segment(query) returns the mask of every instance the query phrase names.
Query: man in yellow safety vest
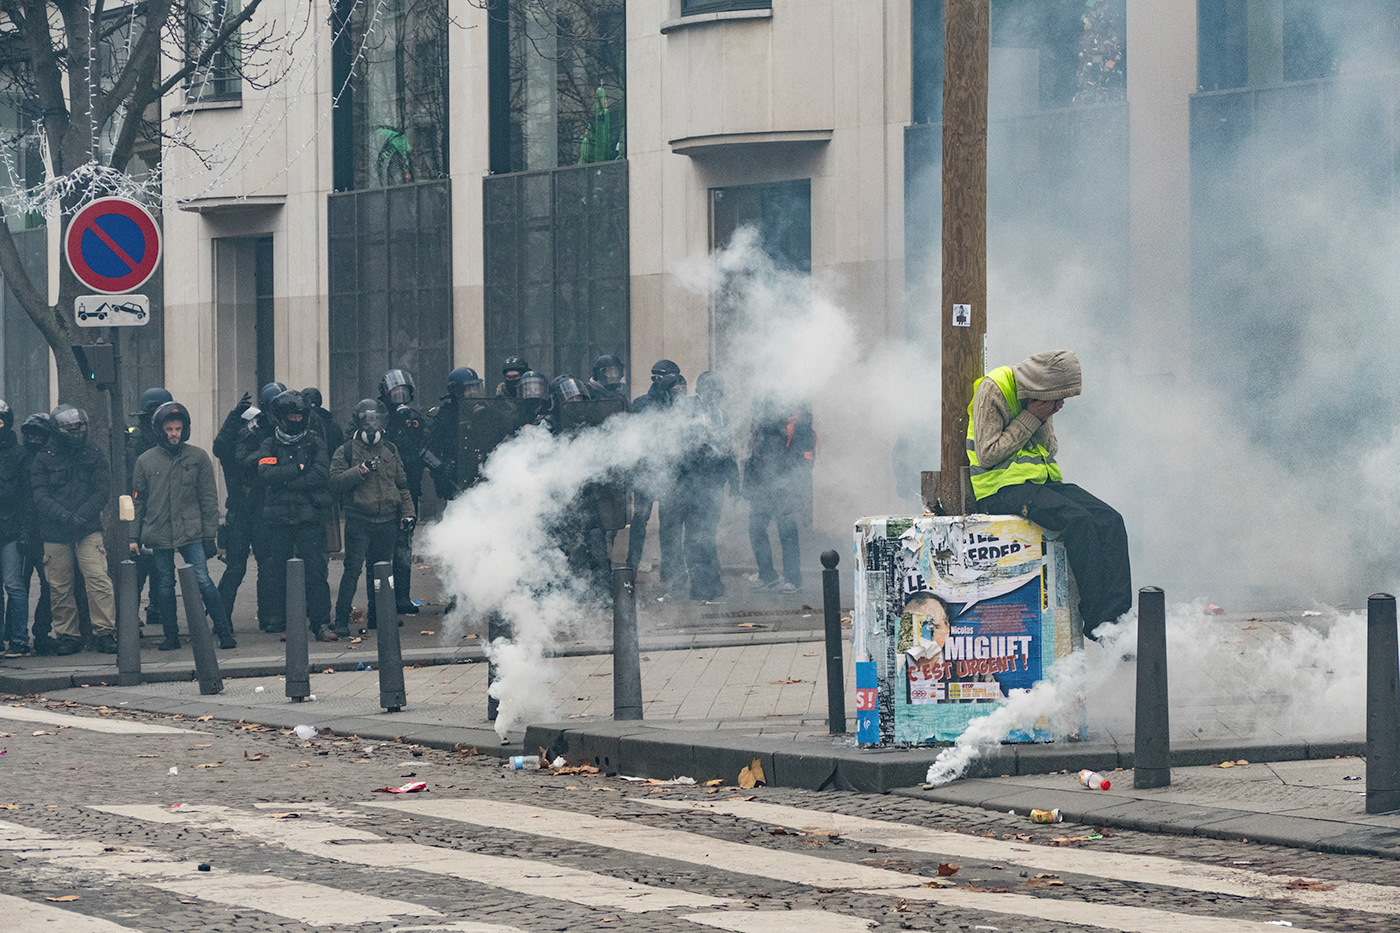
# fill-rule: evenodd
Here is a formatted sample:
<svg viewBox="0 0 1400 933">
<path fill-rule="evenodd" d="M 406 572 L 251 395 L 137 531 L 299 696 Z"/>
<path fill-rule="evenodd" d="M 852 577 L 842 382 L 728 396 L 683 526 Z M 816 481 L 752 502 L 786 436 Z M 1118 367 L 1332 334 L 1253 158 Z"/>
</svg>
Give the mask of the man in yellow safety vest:
<svg viewBox="0 0 1400 933">
<path fill-rule="evenodd" d="M 1036 354 L 1012 366 L 994 369 L 975 383 L 966 442 L 978 512 L 1020 515 L 1063 538 L 1079 594 L 1085 635 L 1091 637 L 1100 625 L 1113 621 L 1132 607 L 1131 576 L 1126 531 L 1119 512 L 1076 485 L 1063 482 L 1061 470 L 1055 459 L 1057 444 L 1051 419 L 1063 406 L 1065 399 L 1081 394 L 1081 368 L 1075 353 L 1063 350 Z"/>
</svg>

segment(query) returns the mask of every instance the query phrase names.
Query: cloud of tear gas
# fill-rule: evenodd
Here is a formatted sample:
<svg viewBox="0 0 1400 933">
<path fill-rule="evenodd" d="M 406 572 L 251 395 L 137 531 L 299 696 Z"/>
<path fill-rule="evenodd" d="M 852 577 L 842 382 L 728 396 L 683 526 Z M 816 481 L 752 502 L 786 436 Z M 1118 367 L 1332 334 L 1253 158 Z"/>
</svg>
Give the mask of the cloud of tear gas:
<svg viewBox="0 0 1400 933">
<path fill-rule="evenodd" d="M 1367 593 L 1400 583 L 1392 555 L 1400 546 L 1400 527 L 1387 519 L 1400 505 L 1394 465 L 1400 458 L 1400 438 L 1391 415 L 1400 400 L 1400 357 L 1380 350 L 1400 341 L 1400 216 L 1394 209 L 1400 185 L 1393 134 L 1400 6 L 1390 1 L 1364 4 L 1295 3 L 1288 13 L 1289 46 L 1277 49 L 1280 73 L 1263 89 L 1222 77 L 1190 102 L 1190 122 L 1140 118 L 1170 135 L 1157 140 L 1132 127 L 1127 98 L 1084 101 L 1053 96 L 1076 72 L 1054 57 L 1074 42 L 1007 19 L 1024 5 L 993 4 L 993 71 L 1016 63 L 996 50 L 1040 55 L 1039 67 L 992 77 L 992 95 L 1024 78 L 1029 110 L 993 100 L 989 152 L 989 364 L 996 367 L 1059 346 L 1077 350 L 1084 367 L 1084 393 L 1055 418 L 1064 474 L 1116 506 L 1128 522 L 1136 581 L 1163 586 L 1176 599 L 1204 598 L 1240 610 L 1358 604 Z M 931 225 L 925 293 L 915 299 L 937 308 L 938 235 Z M 1203 32 L 1201 80 L 1231 63 Z M 1133 69 L 1133 48 L 1125 52 L 1129 82 L 1159 78 Z M 1033 12 L 1061 6 L 1075 23 L 1084 5 L 1046 3 Z M 1172 40 L 1148 33 L 1143 42 Z"/>
<path fill-rule="evenodd" d="M 1365 732 L 1365 618 L 1357 613 L 1321 614 L 1304 624 L 1259 618 L 1223 618 L 1205 614 L 1202 601 L 1169 606 L 1167 625 L 1169 715 L 1174 743 L 1217 738 L 1260 738 L 1278 741 L 1317 737 L 1360 737 Z M 1100 642 L 1057 662 L 1044 680 L 1028 690 L 1013 690 L 1006 703 L 987 716 L 974 721 L 952 746 L 941 753 L 928 771 L 927 782 L 941 785 L 962 776 L 975 760 L 1017 728 L 1027 729 L 1044 717 L 1055 735 L 1077 734 L 1082 697 L 1092 739 L 1111 732 L 1122 735 L 1133 731 L 1136 699 L 1136 664 L 1124 658 L 1136 652 L 1137 620 L 1133 613 L 1113 625 L 1100 627 Z"/>
<path fill-rule="evenodd" d="M 609 478 L 670 475 L 693 451 L 697 430 L 686 406 L 609 419 L 601 426 L 568 436 L 530 427 L 495 450 L 484 465 L 481 481 L 449 504 L 441 522 L 427 530 L 427 550 L 439 562 L 448 590 L 457 595 L 461 618 L 496 612 L 513 628 L 513 634 L 486 647 L 499 672 L 491 692 L 500 702 L 496 728 L 501 735 L 531 719 L 547 718 L 554 708 L 547 657 L 562 640 L 592 634 L 605 641 L 606 619 L 587 580 L 575 576 L 561 547 L 560 530 L 583 487 Z M 741 435 L 752 417 L 808 403 L 815 409 L 818 431 L 831 439 L 819 450 L 817 481 L 820 507 L 841 535 L 849 535 L 855 517 L 879 508 L 870 475 L 890 472 L 890 446 L 902 420 L 925 411 L 927 400 L 914 394 L 888 399 L 889 382 L 880 375 L 901 363 L 901 347 L 863 341 L 847 314 L 810 277 L 781 270 L 766 256 L 752 230 L 741 230 L 727 249 L 685 271 L 685 284 L 700 292 L 719 291 L 727 307 L 725 364 L 717 368 L 727 381 L 726 404 L 735 435 Z M 822 482 L 847 493 L 839 504 L 821 496 Z M 872 442 L 883 431 L 890 440 Z"/>
</svg>

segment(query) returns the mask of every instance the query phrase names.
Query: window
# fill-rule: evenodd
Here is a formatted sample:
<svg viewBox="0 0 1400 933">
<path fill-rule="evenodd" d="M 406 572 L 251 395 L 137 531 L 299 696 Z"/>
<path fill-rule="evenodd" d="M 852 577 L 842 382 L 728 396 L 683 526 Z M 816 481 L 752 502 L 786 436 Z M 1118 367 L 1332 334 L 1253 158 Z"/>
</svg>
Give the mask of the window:
<svg viewBox="0 0 1400 933">
<path fill-rule="evenodd" d="M 191 74 L 186 83 L 186 98 L 190 101 L 229 100 L 241 98 L 242 84 L 240 72 L 239 42 L 236 33 L 215 51 L 206 63 Z M 241 0 L 192 0 L 188 6 L 186 61 L 197 61 L 210 46 L 217 42 L 226 22 L 241 12 Z"/>
<path fill-rule="evenodd" d="M 682 16 L 726 11 L 768 9 L 772 8 L 771 0 L 682 0 Z"/>
</svg>

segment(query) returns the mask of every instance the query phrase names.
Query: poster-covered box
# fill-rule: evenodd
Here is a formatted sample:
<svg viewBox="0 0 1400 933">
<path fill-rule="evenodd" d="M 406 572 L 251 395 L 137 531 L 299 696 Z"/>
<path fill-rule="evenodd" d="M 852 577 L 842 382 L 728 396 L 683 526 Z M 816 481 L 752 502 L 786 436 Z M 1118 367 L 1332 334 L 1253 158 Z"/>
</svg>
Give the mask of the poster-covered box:
<svg viewBox="0 0 1400 933">
<path fill-rule="evenodd" d="M 989 714 L 1013 689 L 1032 687 L 1057 661 L 1082 646 L 1082 623 L 1070 607 L 1070 577 L 1063 544 L 1033 523 L 1018 517 L 985 515 L 923 517 L 868 517 L 856 522 L 853 633 L 857 686 L 857 742 L 862 745 L 917 745 L 954 741 L 974 719 Z M 1054 738 L 1047 722 L 1011 732 L 1007 741 L 1044 742 Z"/>
</svg>

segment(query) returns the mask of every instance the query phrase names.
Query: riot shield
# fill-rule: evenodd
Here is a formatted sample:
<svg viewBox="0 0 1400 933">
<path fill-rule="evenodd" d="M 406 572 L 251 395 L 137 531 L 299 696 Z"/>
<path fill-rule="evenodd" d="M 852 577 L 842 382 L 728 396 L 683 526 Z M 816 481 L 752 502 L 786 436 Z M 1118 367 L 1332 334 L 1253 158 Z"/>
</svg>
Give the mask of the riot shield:
<svg viewBox="0 0 1400 933">
<path fill-rule="evenodd" d="M 463 398 L 459 405 L 457 476 L 459 487 L 465 490 L 479 479 L 481 467 L 494 449 L 518 431 L 522 423 L 521 400 L 510 398 Z"/>
<path fill-rule="evenodd" d="M 621 397 L 610 396 L 603 398 L 569 402 L 561 406 L 557 414 L 561 433 L 567 433 L 602 424 L 607 418 L 625 411 L 625 403 Z M 626 526 L 629 516 L 627 487 L 618 483 L 589 484 L 585 493 L 597 507 L 597 514 L 603 529 L 611 531 L 619 530 Z"/>
</svg>

